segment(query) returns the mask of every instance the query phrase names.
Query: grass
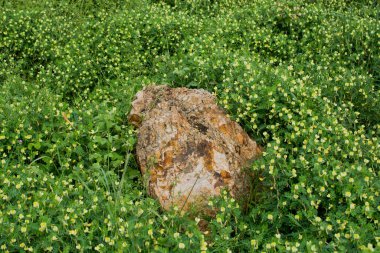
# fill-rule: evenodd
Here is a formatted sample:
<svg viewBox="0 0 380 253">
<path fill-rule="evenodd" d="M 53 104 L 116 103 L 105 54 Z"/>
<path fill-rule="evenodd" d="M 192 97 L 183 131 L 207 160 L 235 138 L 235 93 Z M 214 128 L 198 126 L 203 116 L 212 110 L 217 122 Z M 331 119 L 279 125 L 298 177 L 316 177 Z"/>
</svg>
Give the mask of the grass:
<svg viewBox="0 0 380 253">
<path fill-rule="evenodd" d="M 380 183 L 378 179 L 380 164 L 380 9 L 376 1 L 227 0 L 97 1 L 14 1 L 0 1 L 0 250 L 6 252 L 108 252 L 367 252 L 380 250 Z M 209 202 L 219 210 L 215 217 L 208 219 L 207 232 L 198 229 L 199 218 L 162 211 L 155 200 L 147 196 L 134 154 L 137 133 L 126 121 L 134 94 L 144 86 L 152 83 L 167 84 L 176 87 L 204 88 L 216 94 L 219 103 L 256 140 L 265 148 L 264 156 L 253 164 L 250 170 L 261 185 L 252 189 L 268 189 L 255 195 L 243 208 L 226 194 Z"/>
</svg>

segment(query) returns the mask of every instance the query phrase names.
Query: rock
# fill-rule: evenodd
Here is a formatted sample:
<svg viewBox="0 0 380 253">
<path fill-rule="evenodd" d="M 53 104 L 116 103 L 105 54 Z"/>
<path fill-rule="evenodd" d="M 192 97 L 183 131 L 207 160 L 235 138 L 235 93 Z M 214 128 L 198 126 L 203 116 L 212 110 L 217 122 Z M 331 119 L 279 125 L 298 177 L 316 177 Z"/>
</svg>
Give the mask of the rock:
<svg viewBox="0 0 380 253">
<path fill-rule="evenodd" d="M 136 94 L 129 117 L 129 122 L 138 128 L 137 157 L 142 174 L 146 176 L 148 183 L 148 193 L 158 199 L 163 208 L 167 210 L 174 205 L 183 210 L 187 210 L 191 207 L 202 208 L 207 204 L 210 197 L 219 195 L 225 186 L 235 198 L 245 188 L 242 169 L 261 154 L 261 149 L 236 122 L 232 121 L 220 107 L 216 104 L 215 97 L 207 91 L 200 89 L 174 88 L 162 86 L 148 86 Z"/>
</svg>

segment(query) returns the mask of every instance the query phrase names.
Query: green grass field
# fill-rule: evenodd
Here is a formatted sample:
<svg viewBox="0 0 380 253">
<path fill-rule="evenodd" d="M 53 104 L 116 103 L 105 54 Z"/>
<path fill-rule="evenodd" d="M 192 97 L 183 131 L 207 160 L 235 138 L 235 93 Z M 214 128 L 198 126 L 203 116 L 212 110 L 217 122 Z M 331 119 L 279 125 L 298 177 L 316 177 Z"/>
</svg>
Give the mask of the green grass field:
<svg viewBox="0 0 380 253">
<path fill-rule="evenodd" d="M 0 252 L 305 252 L 380 252 L 380 6 L 377 1 L 309 0 L 162 0 L 59 0 L 0 0 Z M 204 217 L 209 223 L 206 231 L 200 231 L 197 224 L 201 218 L 161 211 L 157 201 L 148 197 L 135 158 L 136 131 L 126 122 L 134 94 L 144 86 L 153 83 L 179 87 L 202 88 L 216 94 L 219 103 L 265 150 L 263 157 L 255 162 L 250 169 L 255 176 L 254 191 L 248 204 L 242 205 L 226 194 L 208 203 L 219 210 L 215 218 Z"/>
</svg>

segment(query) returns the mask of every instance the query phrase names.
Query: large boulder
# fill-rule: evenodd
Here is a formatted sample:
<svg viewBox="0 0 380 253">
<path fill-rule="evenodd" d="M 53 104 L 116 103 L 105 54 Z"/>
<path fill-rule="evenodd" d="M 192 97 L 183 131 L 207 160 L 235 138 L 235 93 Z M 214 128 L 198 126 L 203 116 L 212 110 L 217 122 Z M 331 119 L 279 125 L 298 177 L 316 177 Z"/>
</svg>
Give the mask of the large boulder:
<svg viewBox="0 0 380 253">
<path fill-rule="evenodd" d="M 138 128 L 137 157 L 142 174 L 146 176 L 148 183 L 148 191 L 150 195 L 158 199 L 164 209 L 168 209 L 175 205 L 182 210 L 188 210 L 191 206 L 202 208 L 207 204 L 210 197 L 218 196 L 223 188 L 227 188 L 234 197 L 243 193 L 246 188 L 242 169 L 261 154 L 261 149 L 236 122 L 232 121 L 216 103 L 215 98 L 211 93 L 201 89 L 173 88 L 162 85 L 160 86 L 148 86 L 136 94 L 129 117 L 129 121 Z"/>
</svg>

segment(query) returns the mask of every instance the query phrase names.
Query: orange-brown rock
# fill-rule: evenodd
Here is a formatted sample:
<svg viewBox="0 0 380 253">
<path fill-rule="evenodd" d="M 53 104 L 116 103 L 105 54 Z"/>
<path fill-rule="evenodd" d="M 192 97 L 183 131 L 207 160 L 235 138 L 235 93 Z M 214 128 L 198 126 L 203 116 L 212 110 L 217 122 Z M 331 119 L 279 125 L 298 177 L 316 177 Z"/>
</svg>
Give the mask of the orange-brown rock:
<svg viewBox="0 0 380 253">
<path fill-rule="evenodd" d="M 216 104 L 215 97 L 207 91 L 200 89 L 174 88 L 162 86 L 148 86 L 136 94 L 129 117 L 129 121 L 138 128 L 137 156 L 142 174 L 147 176 L 149 187 L 148 191 L 150 195 L 158 199 L 164 209 L 168 209 L 174 205 L 181 209 L 187 210 L 190 206 L 203 207 L 211 196 L 218 196 L 223 188 L 228 188 L 233 196 L 244 189 L 241 170 L 261 154 L 261 149 L 236 122 L 232 121 L 220 107 Z"/>
</svg>

